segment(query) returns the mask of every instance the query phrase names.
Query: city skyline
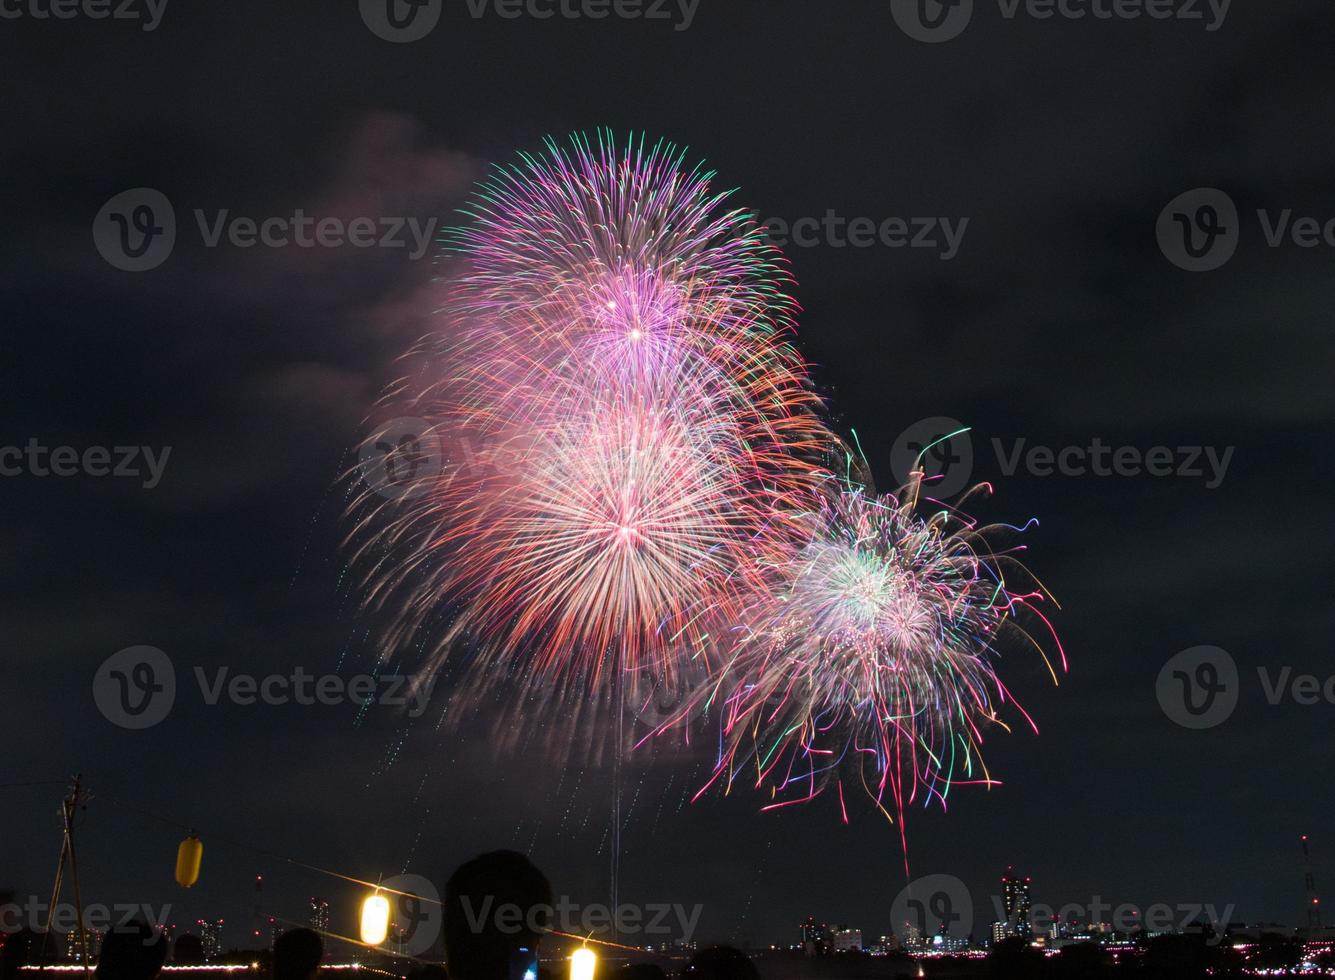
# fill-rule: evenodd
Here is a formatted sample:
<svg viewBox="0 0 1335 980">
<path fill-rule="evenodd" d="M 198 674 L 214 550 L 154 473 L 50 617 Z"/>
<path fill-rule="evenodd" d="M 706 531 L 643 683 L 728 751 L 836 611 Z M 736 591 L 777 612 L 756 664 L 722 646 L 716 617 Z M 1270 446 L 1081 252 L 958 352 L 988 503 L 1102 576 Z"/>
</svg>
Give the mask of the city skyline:
<svg viewBox="0 0 1335 980">
<path fill-rule="evenodd" d="M 978 888 L 950 875 L 926 875 L 904 886 L 899 899 L 915 894 L 934 927 L 924 931 L 906 921 L 898 926 L 893 917 L 901 905 L 840 918 L 805 916 L 796 945 L 786 943 L 783 934 L 747 938 L 748 949 L 807 947 L 808 955 L 826 955 L 855 946 L 865 950 L 875 944 L 860 937 L 895 937 L 900 947 L 920 942 L 929 945 L 935 936 L 953 936 L 972 949 L 986 949 L 995 939 L 1017 937 L 1037 942 L 1103 933 L 1125 938 L 1142 931 L 1149 935 L 1185 933 L 1204 924 L 1218 930 L 1262 930 L 1335 939 L 1335 927 L 1325 927 L 1310 909 L 1319 903 L 1316 875 L 1310 870 L 1310 838 L 1303 834 L 1297 842 L 1304 860 L 1297 872 L 1306 890 L 1294 916 L 1286 919 L 1252 919 L 1238 914 L 1238 903 L 1189 902 L 1170 898 L 1142 904 L 1096 892 L 1087 897 L 1049 895 L 1040 884 L 1038 901 L 1033 898 L 1033 879 L 1007 864 L 995 889 Z M 282 915 L 277 906 L 251 904 L 251 919 L 262 924 L 257 928 L 237 924 L 243 916 L 234 911 L 232 932 L 225 932 L 226 916 L 205 915 L 186 919 L 190 927 L 181 930 L 177 904 L 128 912 L 168 929 L 171 935 L 190 933 L 202 939 L 205 960 L 212 961 L 228 950 L 251 950 L 269 947 L 283 929 L 305 925 L 338 945 L 356 948 L 357 923 L 366 888 L 350 888 L 339 902 L 312 895 Z M 12 911 L 4 921 L 33 927 L 45 921 L 45 898 L 35 895 L 1 904 Z M 683 940 L 680 934 L 672 939 L 657 938 L 639 944 L 648 949 Z M 77 941 L 77 932 L 61 930 L 67 950 Z M 946 919 L 932 902 L 945 890 Z M 72 921 L 73 908 L 66 894 L 61 916 Z M 1156 928 L 1146 920 L 1146 909 L 1157 912 L 1161 925 Z M 584 904 L 563 895 L 561 900 L 577 911 Z M 857 943 L 837 936 L 840 931 L 859 934 Z M 699 943 L 694 920 L 686 941 Z M 716 935 L 710 941 L 738 941 L 736 936 Z M 104 930 L 90 928 L 87 933 L 97 941 Z M 967 917 L 969 928 L 961 932 L 955 924 Z M 225 905 L 240 910 L 239 898 Z M 253 880 L 263 882 L 265 876 L 257 873 Z"/>
</svg>

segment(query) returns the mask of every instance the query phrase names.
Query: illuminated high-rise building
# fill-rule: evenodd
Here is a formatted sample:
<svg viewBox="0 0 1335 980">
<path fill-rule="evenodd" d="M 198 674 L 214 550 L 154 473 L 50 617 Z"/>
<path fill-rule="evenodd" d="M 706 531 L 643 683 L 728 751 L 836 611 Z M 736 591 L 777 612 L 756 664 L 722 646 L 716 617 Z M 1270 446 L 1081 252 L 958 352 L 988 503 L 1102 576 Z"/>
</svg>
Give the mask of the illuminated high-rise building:
<svg viewBox="0 0 1335 980">
<path fill-rule="evenodd" d="M 952 936 L 946 928 L 931 938 L 931 947 L 934 952 L 947 953 L 957 953 L 967 951 L 970 945 L 970 940 L 968 936 Z"/>
<path fill-rule="evenodd" d="M 1322 926 L 1321 910 L 1310 859 L 1309 840 L 1308 835 L 1302 835 L 1300 840 L 1302 847 L 1304 866 L 1304 886 L 1306 895 L 1308 926 L 1310 930 L 1320 930 Z"/>
<path fill-rule="evenodd" d="M 828 954 L 831 950 L 829 931 L 825 924 L 818 922 L 810 915 L 800 928 L 803 948 L 808 956 L 823 956 Z"/>
<path fill-rule="evenodd" d="M 83 962 L 84 942 L 86 946 L 90 960 L 97 957 L 100 943 L 102 936 L 100 932 L 85 927 L 81 932 L 76 927 L 65 934 L 65 958 L 72 962 L 79 963 Z"/>
<path fill-rule="evenodd" d="M 1026 938 L 1032 938 L 1030 878 L 1017 876 L 1012 865 L 1002 878 L 1003 896 L 1003 903 L 1006 916 L 1006 923 L 1012 934 Z"/>
<path fill-rule="evenodd" d="M 901 946 L 901 942 L 897 936 L 893 934 L 880 936 L 876 943 L 872 948 L 871 952 L 875 955 L 887 955 L 899 950 Z"/>
<path fill-rule="evenodd" d="M 263 890 L 264 880 L 262 875 L 255 875 L 255 886 L 252 931 L 252 943 L 255 948 L 263 948 L 267 945 L 271 948 L 272 944 L 268 927 L 273 921 L 266 917 L 263 910 L 264 906 Z"/>
<path fill-rule="evenodd" d="M 833 952 L 861 951 L 862 947 L 862 934 L 860 929 L 849 927 L 836 926 L 830 926 L 830 934 L 831 948 Z"/>
<path fill-rule="evenodd" d="M 203 956 L 206 962 L 213 962 L 220 958 L 223 950 L 221 934 L 224 923 L 223 919 L 212 921 L 200 919 L 196 924 L 199 929 Z"/>
<path fill-rule="evenodd" d="M 313 896 L 310 900 L 310 928 L 317 932 L 323 937 L 327 935 L 330 919 L 330 906 L 327 900 Z"/>
</svg>

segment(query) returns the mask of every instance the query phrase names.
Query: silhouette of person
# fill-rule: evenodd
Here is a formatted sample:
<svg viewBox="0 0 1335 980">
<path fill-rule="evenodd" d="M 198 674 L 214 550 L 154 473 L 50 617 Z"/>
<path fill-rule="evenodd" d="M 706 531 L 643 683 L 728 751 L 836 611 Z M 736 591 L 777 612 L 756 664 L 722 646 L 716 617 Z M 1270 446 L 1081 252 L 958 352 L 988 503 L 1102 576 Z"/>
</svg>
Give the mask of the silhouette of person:
<svg viewBox="0 0 1335 980">
<path fill-rule="evenodd" d="M 24 928 L 0 937 L 0 971 L 0 980 L 15 980 L 19 975 L 20 968 L 28 964 L 37 957 L 40 944 L 37 934 L 30 929 Z"/>
<path fill-rule="evenodd" d="M 522 854 L 507 849 L 482 854 L 457 868 L 446 884 L 444 915 L 446 961 L 451 980 L 521 980 L 530 972 L 537 977 L 537 950 L 542 931 L 549 926 L 552 898 L 551 886 L 545 875 Z"/>
<path fill-rule="evenodd" d="M 653 963 L 641 962 L 639 963 L 628 963 L 622 966 L 616 971 L 615 980 L 667 980 L 667 975 L 663 968 Z"/>
<path fill-rule="evenodd" d="M 274 942 L 271 971 L 273 980 L 313 980 L 318 975 L 324 951 L 322 940 L 316 932 L 306 928 L 296 928 L 285 932 Z"/>
<path fill-rule="evenodd" d="M 683 972 L 683 980 L 759 980 L 759 973 L 750 958 L 736 948 L 725 946 L 715 946 L 698 952 L 688 963 Z"/>
<path fill-rule="evenodd" d="M 173 946 L 172 959 L 173 963 L 179 965 L 195 965 L 204 963 L 203 943 L 199 936 L 189 933 L 185 933 L 177 938 Z"/>
<path fill-rule="evenodd" d="M 136 921 L 110 929 L 103 940 L 95 974 L 99 980 L 155 980 L 161 971 L 167 955 L 167 939 L 159 930 L 142 921 Z"/>
</svg>

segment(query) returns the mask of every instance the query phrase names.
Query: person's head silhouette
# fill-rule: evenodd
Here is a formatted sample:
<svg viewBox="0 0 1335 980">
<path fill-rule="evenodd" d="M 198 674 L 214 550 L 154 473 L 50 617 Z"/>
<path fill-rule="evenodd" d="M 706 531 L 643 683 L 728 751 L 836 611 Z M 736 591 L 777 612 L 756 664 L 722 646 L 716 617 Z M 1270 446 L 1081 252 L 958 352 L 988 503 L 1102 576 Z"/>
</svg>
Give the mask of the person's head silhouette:
<svg viewBox="0 0 1335 980">
<path fill-rule="evenodd" d="M 698 952 L 689 962 L 683 972 L 683 980 L 759 980 L 759 974 L 751 959 L 735 948 L 726 946 L 716 946 Z"/>
<path fill-rule="evenodd" d="M 509 976 L 536 966 L 537 945 L 551 909 L 552 895 L 548 879 L 521 853 L 503 850 L 485 853 L 459 866 L 447 881 L 444 908 L 444 920 L 447 967 L 452 980 L 520 980 L 520 976 Z"/>
<path fill-rule="evenodd" d="M 109 930 L 103 940 L 96 970 L 97 980 L 154 980 L 161 971 L 167 952 L 167 939 L 158 929 L 140 921 L 117 926 Z"/>
<path fill-rule="evenodd" d="M 197 965 L 205 962 L 202 940 L 196 935 L 189 933 L 184 933 L 175 940 L 172 952 L 172 960 L 175 965 Z"/>
<path fill-rule="evenodd" d="M 30 929 L 24 928 L 15 932 L 0 936 L 0 980 L 12 980 L 19 975 L 20 968 L 28 964 L 37 957 L 40 945 L 38 935 Z"/>
<path fill-rule="evenodd" d="M 614 973 L 615 980 L 667 980 L 666 971 L 659 965 L 647 962 L 626 963 Z"/>
<path fill-rule="evenodd" d="M 283 933 L 274 944 L 272 956 L 272 980 L 312 980 L 318 973 L 323 955 L 323 944 L 319 935 L 310 929 L 296 928 Z"/>
</svg>

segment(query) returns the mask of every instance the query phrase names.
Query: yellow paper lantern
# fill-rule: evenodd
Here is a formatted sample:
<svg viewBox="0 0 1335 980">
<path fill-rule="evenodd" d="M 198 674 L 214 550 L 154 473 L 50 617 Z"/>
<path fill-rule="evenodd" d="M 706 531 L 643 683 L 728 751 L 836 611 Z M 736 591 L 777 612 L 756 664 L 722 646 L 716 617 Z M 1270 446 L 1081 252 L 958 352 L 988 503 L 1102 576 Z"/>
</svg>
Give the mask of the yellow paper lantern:
<svg viewBox="0 0 1335 980">
<path fill-rule="evenodd" d="M 183 888 L 193 887 L 198 881 L 202 862 L 203 846 L 199 838 L 192 834 L 180 843 L 177 856 L 175 870 L 175 881 Z"/>
<path fill-rule="evenodd" d="M 384 942 L 388 934 L 390 922 L 390 903 L 385 896 L 377 892 L 367 897 L 362 904 L 360 924 L 360 935 L 362 942 L 370 946 L 377 946 Z"/>
<path fill-rule="evenodd" d="M 596 954 L 586 946 L 575 951 L 571 957 L 570 980 L 593 980 L 597 962 Z"/>
</svg>

